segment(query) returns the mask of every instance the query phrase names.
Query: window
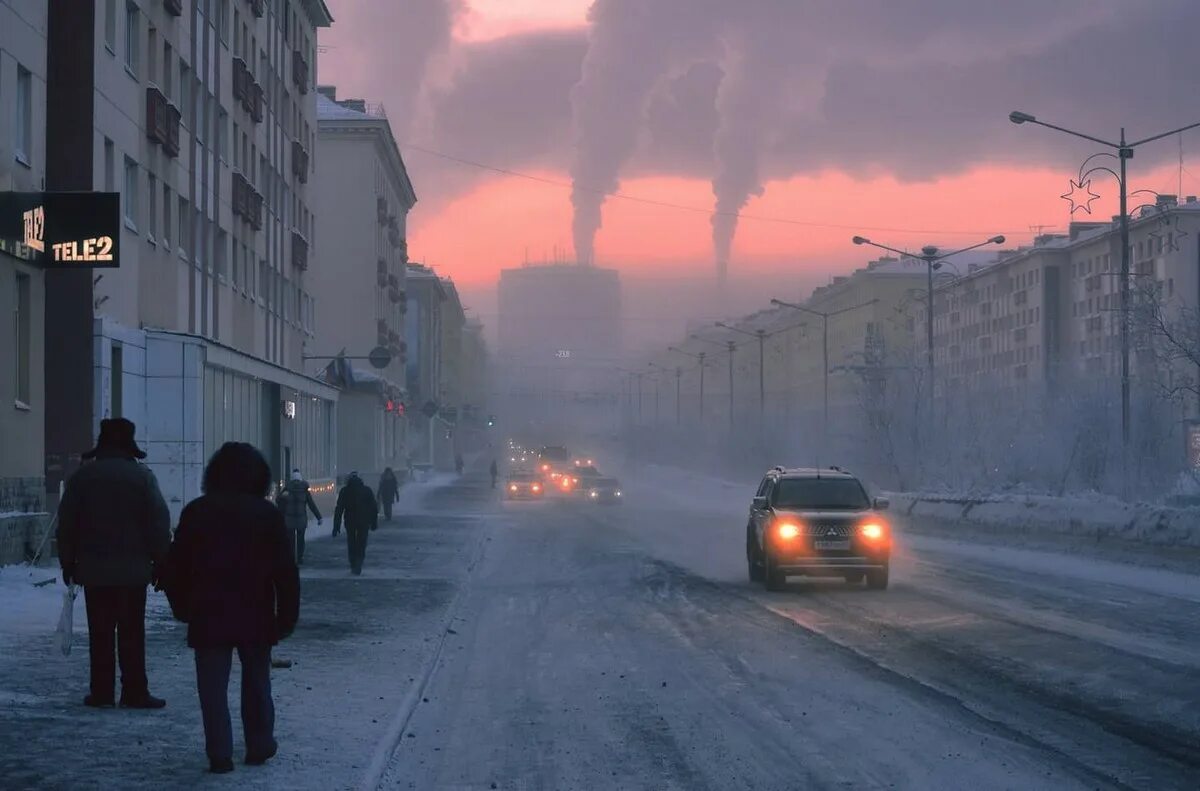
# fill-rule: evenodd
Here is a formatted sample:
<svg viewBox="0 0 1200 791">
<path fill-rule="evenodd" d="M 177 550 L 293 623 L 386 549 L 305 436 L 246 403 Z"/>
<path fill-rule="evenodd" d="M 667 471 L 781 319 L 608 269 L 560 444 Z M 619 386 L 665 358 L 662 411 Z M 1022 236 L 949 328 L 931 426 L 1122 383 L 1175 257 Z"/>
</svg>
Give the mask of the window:
<svg viewBox="0 0 1200 791">
<path fill-rule="evenodd" d="M 123 347 L 117 343 L 113 343 L 111 349 L 111 374 L 110 379 L 111 385 L 111 395 L 110 416 L 114 418 L 123 416 Z"/>
<path fill-rule="evenodd" d="M 115 191 L 115 150 L 113 142 L 106 138 L 104 142 L 104 187 L 106 192 L 111 192 Z"/>
<path fill-rule="evenodd" d="M 136 231 L 138 212 L 138 167 L 136 162 L 128 157 L 124 159 L 124 190 L 125 220 L 127 225 Z"/>
<path fill-rule="evenodd" d="M 221 281 L 226 281 L 226 263 L 228 243 L 226 230 L 218 230 L 216 234 L 215 245 L 213 259 L 214 272 Z"/>
<path fill-rule="evenodd" d="M 106 0 L 105 5 L 105 45 L 109 52 L 115 54 L 116 22 L 117 5 L 116 0 Z"/>
<path fill-rule="evenodd" d="M 158 209 L 157 205 L 158 193 L 158 185 L 156 177 L 152 174 L 148 174 L 148 182 L 147 231 L 148 238 L 153 242 L 156 232 L 158 217 Z"/>
<path fill-rule="evenodd" d="M 162 91 L 169 100 L 172 96 L 173 52 L 170 42 L 164 42 L 163 47 L 162 74 Z"/>
<path fill-rule="evenodd" d="M 218 112 L 216 135 L 217 140 L 216 145 L 216 153 L 224 160 L 228 160 L 228 145 L 227 140 L 228 114 L 222 107 Z"/>
<path fill-rule="evenodd" d="M 179 236 L 178 245 L 180 252 L 186 255 L 190 250 L 190 244 L 189 231 L 191 226 L 190 213 L 188 203 L 185 197 L 179 196 L 178 201 L 177 222 L 176 226 Z"/>
<path fill-rule="evenodd" d="M 192 107 L 189 101 L 189 95 L 190 75 L 188 65 L 180 59 L 179 68 L 179 101 L 178 106 L 181 112 L 184 125 L 191 127 L 194 121 L 192 114 Z"/>
<path fill-rule="evenodd" d="M 149 81 L 156 81 L 158 72 L 158 36 L 157 29 L 151 25 L 148 30 L 147 43 L 147 77 Z"/>
<path fill-rule="evenodd" d="M 172 221 L 173 204 L 171 198 L 171 191 L 170 186 L 164 183 L 162 189 L 162 222 L 161 237 L 164 247 L 169 249 L 170 245 Z"/>
<path fill-rule="evenodd" d="M 131 72 L 136 76 L 139 64 L 140 14 L 137 5 L 132 2 L 127 2 L 126 10 L 125 66 Z"/>
<path fill-rule="evenodd" d="M 31 279 L 29 275 L 18 272 L 16 276 L 16 307 L 14 317 L 14 328 L 16 343 L 15 368 L 16 398 L 17 406 L 28 407 L 31 402 L 31 346 L 32 342 L 31 331 L 32 324 Z"/>
<path fill-rule="evenodd" d="M 16 110 L 14 114 L 14 147 L 15 159 L 29 166 L 32 155 L 32 76 L 30 71 L 19 65 L 17 65 L 17 83 Z"/>
<path fill-rule="evenodd" d="M 218 0 L 218 13 L 217 26 L 222 42 L 228 44 L 229 38 L 229 20 L 230 16 L 229 5 L 229 0 Z"/>
</svg>

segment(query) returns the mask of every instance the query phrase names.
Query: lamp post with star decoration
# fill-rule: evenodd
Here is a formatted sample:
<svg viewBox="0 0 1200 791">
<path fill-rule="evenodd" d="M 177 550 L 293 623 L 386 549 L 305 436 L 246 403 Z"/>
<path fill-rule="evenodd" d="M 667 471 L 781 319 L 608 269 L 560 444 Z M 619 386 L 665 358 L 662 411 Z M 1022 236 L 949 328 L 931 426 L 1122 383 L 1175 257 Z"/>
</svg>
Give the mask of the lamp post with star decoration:
<svg viewBox="0 0 1200 791">
<path fill-rule="evenodd" d="M 1020 111 L 1014 111 L 1009 114 L 1009 120 L 1016 125 L 1031 123 L 1097 143 L 1115 151 L 1119 164 L 1119 174 L 1106 166 L 1097 166 L 1084 170 L 1091 157 L 1083 164 L 1078 182 L 1072 180 L 1070 193 L 1063 196 L 1072 203 L 1072 214 L 1078 206 L 1075 197 L 1076 190 L 1085 190 L 1084 207 L 1090 213 L 1090 202 L 1097 197 L 1090 189 L 1090 174 L 1103 170 L 1116 177 L 1119 187 L 1119 210 L 1121 253 L 1120 288 L 1121 397 L 1122 447 L 1124 471 L 1128 473 L 1129 451 L 1131 439 L 1130 368 L 1130 341 L 1129 314 L 1131 297 L 1128 201 L 1127 180 L 1127 161 L 1132 158 L 1136 147 L 1184 132 L 1200 126 L 1200 121 L 1173 130 L 1131 142 L 1127 140 L 1124 126 L 1120 130 L 1119 139 L 1116 143 L 1040 120 L 1033 115 Z"/>
</svg>

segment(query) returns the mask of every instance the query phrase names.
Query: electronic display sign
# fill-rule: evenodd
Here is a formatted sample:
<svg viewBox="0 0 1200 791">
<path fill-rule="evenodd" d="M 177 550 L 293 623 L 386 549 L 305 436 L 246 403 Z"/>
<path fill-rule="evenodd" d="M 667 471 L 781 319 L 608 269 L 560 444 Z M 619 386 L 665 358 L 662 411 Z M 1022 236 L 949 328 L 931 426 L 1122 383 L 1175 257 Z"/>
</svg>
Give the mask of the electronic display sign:
<svg viewBox="0 0 1200 791">
<path fill-rule="evenodd" d="M 119 193 L 92 192 L 0 192 L 0 251 L 46 268 L 117 268 L 120 262 L 119 251 L 122 225 Z"/>
</svg>

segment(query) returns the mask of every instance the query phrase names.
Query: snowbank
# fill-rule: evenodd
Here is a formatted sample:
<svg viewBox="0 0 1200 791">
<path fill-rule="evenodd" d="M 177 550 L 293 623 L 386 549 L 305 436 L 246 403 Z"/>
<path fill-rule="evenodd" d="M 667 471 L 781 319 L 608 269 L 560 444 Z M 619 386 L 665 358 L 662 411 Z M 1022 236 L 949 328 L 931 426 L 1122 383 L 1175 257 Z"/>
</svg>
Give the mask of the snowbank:
<svg viewBox="0 0 1200 791">
<path fill-rule="evenodd" d="M 891 493 L 892 508 L 907 516 L 910 527 L 919 530 L 923 522 L 950 523 L 996 534 L 1052 533 L 1096 540 L 1113 540 L 1135 542 L 1141 545 L 1200 547 L 1200 508 L 1183 508 L 1127 502 L 1097 494 L 1060 497 L 1032 495 L 962 495 Z"/>
</svg>

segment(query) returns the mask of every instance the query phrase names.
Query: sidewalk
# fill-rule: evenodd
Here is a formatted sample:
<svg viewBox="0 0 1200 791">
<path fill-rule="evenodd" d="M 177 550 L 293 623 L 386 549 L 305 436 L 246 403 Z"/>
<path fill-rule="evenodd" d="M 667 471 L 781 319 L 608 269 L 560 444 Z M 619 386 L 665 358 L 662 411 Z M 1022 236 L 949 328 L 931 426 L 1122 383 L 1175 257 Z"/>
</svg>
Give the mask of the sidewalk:
<svg viewBox="0 0 1200 791">
<path fill-rule="evenodd" d="M 208 775 L 190 650 L 185 645 L 185 625 L 172 620 L 164 595 L 151 591 L 147 607 L 147 662 L 152 692 L 168 700 L 165 711 L 88 710 L 81 702 L 89 684 L 86 621 L 82 599 L 75 603 L 75 650 L 63 658 L 53 638 L 62 596 L 61 582 L 38 589 L 30 583 L 54 577 L 58 568 L 2 567 L 0 580 L 0 788 L 356 788 L 391 725 L 396 709 L 432 654 L 449 607 L 477 549 L 484 522 L 480 515 L 448 516 L 424 508 L 446 499 L 446 478 L 404 487 L 394 520 L 371 535 L 363 576 L 349 575 L 344 536 L 331 540 L 332 514 L 319 529 L 313 521 L 302 578 L 301 617 L 295 634 L 276 649 L 276 656 L 294 661 L 293 668 L 272 671 L 280 754 L 263 768 L 240 764 L 239 673 L 236 660 L 230 690 L 237 768 L 230 776 Z"/>
</svg>

